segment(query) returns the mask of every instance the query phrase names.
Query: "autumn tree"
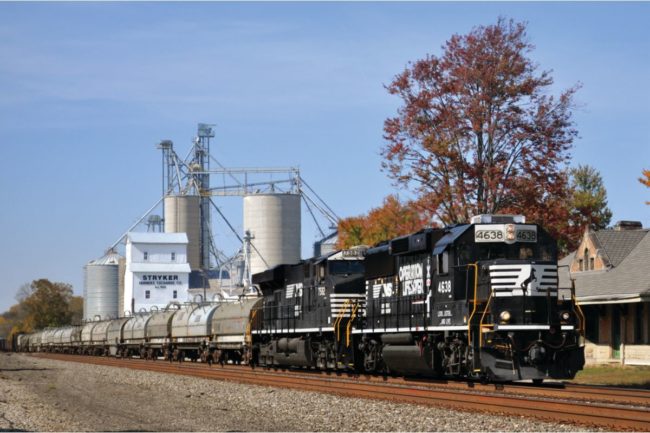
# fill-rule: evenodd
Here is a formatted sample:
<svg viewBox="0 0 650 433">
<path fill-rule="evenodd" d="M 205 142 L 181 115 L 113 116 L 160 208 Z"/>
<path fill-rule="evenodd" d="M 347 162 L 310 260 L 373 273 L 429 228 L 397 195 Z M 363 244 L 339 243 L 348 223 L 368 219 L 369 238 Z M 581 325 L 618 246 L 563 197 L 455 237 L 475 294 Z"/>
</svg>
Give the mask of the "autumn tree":
<svg viewBox="0 0 650 433">
<path fill-rule="evenodd" d="M 642 177 L 638 179 L 640 183 L 644 185 L 649 188 L 650 188 L 650 170 L 643 170 L 642 173 Z M 650 206 L 650 201 L 647 201 L 646 204 Z"/>
<path fill-rule="evenodd" d="M 32 292 L 22 301 L 28 313 L 29 325 L 34 329 L 39 329 L 50 326 L 61 326 L 70 323 L 71 315 L 69 308 L 69 304 L 73 294 L 71 285 L 63 283 L 53 282 L 46 279 L 40 279 L 32 282 L 30 287 Z"/>
<path fill-rule="evenodd" d="M 371 246 L 379 242 L 417 231 L 422 228 L 430 225 L 430 220 L 427 215 L 419 211 L 417 206 L 412 202 L 402 203 L 396 195 L 390 195 L 384 199 L 383 205 L 372 209 L 365 215 L 343 219 L 339 223 L 338 227 L 339 239 L 338 244 L 339 248 L 346 248 L 357 245 L 367 245 Z"/>
<path fill-rule="evenodd" d="M 472 215 L 486 213 L 518 213 L 526 215 L 528 219 L 550 227 L 553 234 L 559 236 L 562 223 L 567 221 L 568 211 L 565 204 L 568 197 L 566 166 L 572 142 L 577 133 L 572 120 L 573 99 L 577 86 L 564 91 L 556 97 L 548 94 L 553 82 L 549 71 L 538 71 L 538 66 L 528 57 L 534 47 L 526 37 L 526 24 L 500 19 L 495 25 L 476 27 L 465 35 L 454 35 L 444 45 L 440 56 L 430 55 L 411 64 L 387 86 L 387 90 L 402 100 L 396 117 L 388 118 L 383 126 L 387 143 L 382 149 L 383 167 L 397 184 L 415 193 L 419 204 L 441 222 L 447 224 L 468 221 Z"/>
</svg>

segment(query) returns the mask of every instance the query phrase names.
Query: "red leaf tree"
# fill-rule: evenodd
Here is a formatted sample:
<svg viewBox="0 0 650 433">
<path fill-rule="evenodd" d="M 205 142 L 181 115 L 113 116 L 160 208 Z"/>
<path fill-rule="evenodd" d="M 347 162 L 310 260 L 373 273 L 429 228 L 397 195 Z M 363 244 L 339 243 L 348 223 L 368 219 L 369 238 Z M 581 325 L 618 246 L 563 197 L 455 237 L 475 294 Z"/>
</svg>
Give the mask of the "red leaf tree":
<svg viewBox="0 0 650 433">
<path fill-rule="evenodd" d="M 649 188 L 650 188 L 650 170 L 645 170 L 645 168 L 642 172 L 642 177 L 638 178 L 639 182 Z M 649 201 L 645 203 L 649 205 L 650 205 L 650 201 Z"/>
<path fill-rule="evenodd" d="M 367 215 L 347 218 L 340 221 L 338 225 L 339 238 L 338 243 L 338 248 L 346 248 L 358 245 L 365 245 L 372 246 L 382 241 L 414 232 L 430 225 L 430 221 L 412 202 L 402 203 L 394 194 L 385 198 L 382 206 L 371 209 Z"/>
<path fill-rule="evenodd" d="M 466 222 L 472 215 L 484 213 L 519 213 L 550 228 L 559 237 L 568 220 L 568 177 L 566 168 L 572 143 L 577 134 L 572 117 L 573 99 L 577 85 L 554 97 L 547 92 L 554 82 L 548 71 L 538 71 L 538 67 L 528 56 L 534 47 L 527 40 L 525 24 L 499 19 L 495 25 L 476 27 L 466 35 L 454 35 L 445 43 L 441 57 L 430 55 L 409 65 L 386 89 L 392 94 L 399 96 L 402 102 L 396 117 L 388 118 L 383 126 L 387 143 L 382 149 L 383 167 L 398 185 L 414 192 L 421 207 L 444 224 Z"/>
</svg>

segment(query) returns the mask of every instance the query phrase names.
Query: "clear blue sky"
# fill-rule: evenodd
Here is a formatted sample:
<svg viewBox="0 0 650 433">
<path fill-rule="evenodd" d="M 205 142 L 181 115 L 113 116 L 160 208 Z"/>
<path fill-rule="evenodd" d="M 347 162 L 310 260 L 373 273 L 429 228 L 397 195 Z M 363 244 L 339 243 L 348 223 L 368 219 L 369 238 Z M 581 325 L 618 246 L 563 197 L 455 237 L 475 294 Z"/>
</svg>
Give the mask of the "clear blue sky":
<svg viewBox="0 0 650 433">
<path fill-rule="evenodd" d="M 454 33 L 465 33 L 475 25 L 492 24 L 500 16 L 529 22 L 528 35 L 537 48 L 531 55 L 544 69 L 553 69 L 555 93 L 582 81 L 576 120 L 580 135 L 572 152 L 574 163 L 592 164 L 603 174 L 615 220 L 635 219 L 650 227 L 650 192 L 636 181 L 644 167 L 650 169 L 650 39 L 648 27 L 650 3 L 225 3 L 1 3 L 0 11 L 0 173 L 2 245 L 0 252 L 0 312 L 14 303 L 14 295 L 20 284 L 42 277 L 73 284 L 76 294 L 83 291 L 83 265 L 103 252 L 160 194 L 160 156 L 154 145 L 161 139 L 173 139 L 179 149 L 187 149 L 198 122 L 216 123 L 215 154 L 227 166 L 300 166 L 304 177 L 342 217 L 363 213 L 394 191 L 380 167 L 383 119 L 394 114 L 399 102 L 382 87 L 410 61 L 440 52 L 440 46 Z M 316 231 L 304 216 L 303 254 L 308 256 Z M 232 199 L 221 203 L 240 229 L 240 202 Z M 234 244 L 226 229 L 219 229 L 225 246 Z"/>
</svg>

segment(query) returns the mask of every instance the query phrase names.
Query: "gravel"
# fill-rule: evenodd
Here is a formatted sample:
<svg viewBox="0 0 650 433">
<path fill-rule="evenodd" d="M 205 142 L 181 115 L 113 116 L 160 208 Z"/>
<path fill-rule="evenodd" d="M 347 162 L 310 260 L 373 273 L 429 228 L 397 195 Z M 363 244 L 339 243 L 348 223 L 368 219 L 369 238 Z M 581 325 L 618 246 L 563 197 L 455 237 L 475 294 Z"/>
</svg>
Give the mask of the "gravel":
<svg viewBox="0 0 650 433">
<path fill-rule="evenodd" d="M 455 411 L 432 407 L 344 397 L 269 387 L 240 384 L 181 376 L 34 358 L 19 354 L 0 354 L 0 430 L 67 431 L 396 431 L 596 431 L 576 426 L 545 422 L 519 417 L 507 417 Z"/>
</svg>

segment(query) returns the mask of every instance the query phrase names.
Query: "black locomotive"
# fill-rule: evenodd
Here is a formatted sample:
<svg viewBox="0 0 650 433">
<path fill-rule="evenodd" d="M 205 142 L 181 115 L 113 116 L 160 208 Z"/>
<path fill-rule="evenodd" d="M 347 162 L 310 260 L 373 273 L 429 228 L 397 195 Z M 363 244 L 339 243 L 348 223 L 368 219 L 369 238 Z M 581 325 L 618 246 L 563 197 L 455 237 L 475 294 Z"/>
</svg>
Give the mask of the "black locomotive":
<svg viewBox="0 0 650 433">
<path fill-rule="evenodd" d="M 471 223 L 425 230 L 389 241 L 368 249 L 355 248 L 289 265 L 281 265 L 252 277 L 264 296 L 263 305 L 251 312 L 251 331 L 253 362 L 267 366 L 289 366 L 349 370 L 368 373 L 463 377 L 499 381 L 531 379 L 537 383 L 547 378 L 572 379 L 585 363 L 582 341 L 584 319 L 572 293 L 558 294 L 557 244 L 545 230 L 519 216 L 482 215 L 474 218 Z"/>
</svg>

